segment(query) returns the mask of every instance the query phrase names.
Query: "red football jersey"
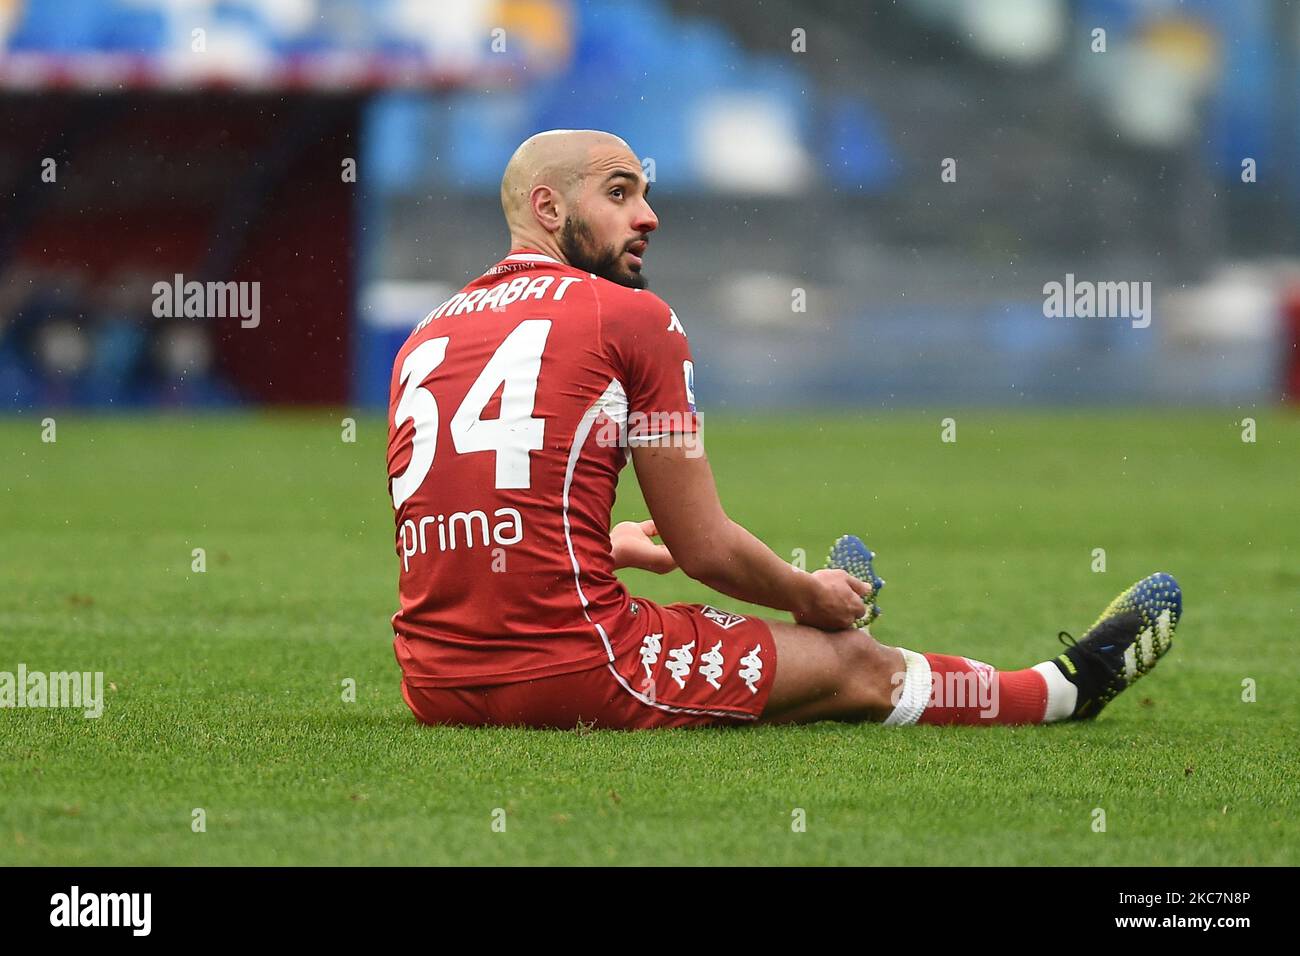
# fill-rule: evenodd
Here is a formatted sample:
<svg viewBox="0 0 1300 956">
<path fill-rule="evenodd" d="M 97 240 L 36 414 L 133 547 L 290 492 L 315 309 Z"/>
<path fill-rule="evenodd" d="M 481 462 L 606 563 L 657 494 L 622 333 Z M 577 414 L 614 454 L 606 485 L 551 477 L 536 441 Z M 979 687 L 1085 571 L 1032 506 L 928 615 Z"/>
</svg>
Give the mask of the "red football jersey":
<svg viewBox="0 0 1300 956">
<path fill-rule="evenodd" d="M 396 655 L 410 684 L 437 687 L 499 684 L 572 672 L 612 661 L 626 639 L 641 640 L 629 594 L 614 573 L 608 528 L 619 473 L 630 457 L 629 445 L 671 434 L 696 435 L 692 362 L 684 330 L 669 306 L 651 292 L 626 288 L 535 252 L 514 252 L 437 308 L 417 326 L 396 357 L 390 390 L 388 472 L 396 523 L 400 608 L 393 619 Z"/>
</svg>

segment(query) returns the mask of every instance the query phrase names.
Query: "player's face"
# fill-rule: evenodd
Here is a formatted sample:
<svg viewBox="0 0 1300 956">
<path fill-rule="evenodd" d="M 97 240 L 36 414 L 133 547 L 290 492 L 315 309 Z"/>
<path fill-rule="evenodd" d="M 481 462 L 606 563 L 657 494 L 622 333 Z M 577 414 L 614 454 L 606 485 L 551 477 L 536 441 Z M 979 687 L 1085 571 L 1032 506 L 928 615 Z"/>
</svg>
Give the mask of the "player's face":
<svg viewBox="0 0 1300 956">
<path fill-rule="evenodd" d="M 641 271 L 649 233 L 657 228 L 658 220 L 648 202 L 649 184 L 644 177 L 640 164 L 630 152 L 622 149 L 604 149 L 596 152 L 559 235 L 560 247 L 571 265 L 625 286 L 644 289 L 647 284 Z"/>
</svg>

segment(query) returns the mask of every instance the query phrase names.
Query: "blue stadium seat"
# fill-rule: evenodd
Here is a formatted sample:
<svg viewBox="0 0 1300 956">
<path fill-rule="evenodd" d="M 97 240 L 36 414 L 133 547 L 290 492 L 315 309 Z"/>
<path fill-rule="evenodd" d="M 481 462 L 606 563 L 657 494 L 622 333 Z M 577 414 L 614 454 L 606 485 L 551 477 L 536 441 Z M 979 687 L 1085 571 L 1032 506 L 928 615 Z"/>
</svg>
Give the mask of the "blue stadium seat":
<svg viewBox="0 0 1300 956">
<path fill-rule="evenodd" d="M 112 17 L 104 18 L 101 22 L 96 44 L 97 48 L 108 51 L 141 54 L 150 54 L 163 50 L 168 40 L 168 26 L 166 18 L 161 10 L 136 7 L 123 7 Z"/>
<path fill-rule="evenodd" d="M 881 117 L 860 99 L 842 95 L 829 98 L 824 108 L 822 136 L 817 138 L 819 145 L 819 158 L 832 187 L 843 191 L 848 187 L 854 187 L 863 194 L 884 191 L 896 178 L 897 172 L 885 125 Z"/>
<path fill-rule="evenodd" d="M 101 23 L 121 12 L 113 5 L 95 0 L 61 0 L 61 2 L 29 2 L 24 6 L 22 17 L 8 43 L 8 48 L 15 51 L 36 51 L 56 54 L 95 49 L 101 33 Z"/>
</svg>

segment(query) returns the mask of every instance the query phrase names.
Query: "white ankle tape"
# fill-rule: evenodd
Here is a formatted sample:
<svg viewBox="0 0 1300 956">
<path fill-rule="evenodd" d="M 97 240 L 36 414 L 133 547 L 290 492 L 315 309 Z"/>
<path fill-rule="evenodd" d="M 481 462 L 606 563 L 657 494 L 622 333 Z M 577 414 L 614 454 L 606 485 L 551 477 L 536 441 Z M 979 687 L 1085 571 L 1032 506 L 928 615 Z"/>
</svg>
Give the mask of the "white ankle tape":
<svg viewBox="0 0 1300 956">
<path fill-rule="evenodd" d="M 897 701 L 894 709 L 884 722 L 884 726 L 902 726 L 916 724 L 926 707 L 930 698 L 932 687 L 931 669 L 928 661 L 923 655 L 904 648 L 899 648 L 904 658 L 906 669 L 902 682 L 901 693 L 896 682 L 893 690 Z"/>
<path fill-rule="evenodd" d="M 1039 673 L 1044 679 L 1047 691 L 1047 700 L 1043 723 L 1053 722 L 1069 718 L 1073 713 L 1077 700 L 1077 687 L 1065 677 L 1055 663 L 1049 661 L 1035 665 L 1032 669 Z"/>
</svg>

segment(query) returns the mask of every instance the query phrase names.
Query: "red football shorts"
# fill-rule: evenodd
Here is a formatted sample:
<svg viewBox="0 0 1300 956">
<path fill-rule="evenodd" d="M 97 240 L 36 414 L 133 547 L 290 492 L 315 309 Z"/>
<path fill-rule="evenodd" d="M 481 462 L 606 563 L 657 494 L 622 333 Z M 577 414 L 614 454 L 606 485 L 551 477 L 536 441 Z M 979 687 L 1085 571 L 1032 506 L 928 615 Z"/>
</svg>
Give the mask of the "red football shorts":
<svg viewBox="0 0 1300 956">
<path fill-rule="evenodd" d="M 616 661 L 580 672 L 501 685 L 449 688 L 414 687 L 403 680 L 402 695 L 417 718 L 427 724 L 527 726 L 541 728 L 572 728 L 581 723 L 607 729 L 636 729 L 753 723 L 761 714 L 771 690 L 777 662 L 775 642 L 765 622 L 700 604 L 661 605 L 636 597 L 642 628 L 616 650 Z"/>
</svg>

